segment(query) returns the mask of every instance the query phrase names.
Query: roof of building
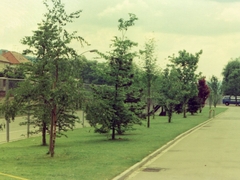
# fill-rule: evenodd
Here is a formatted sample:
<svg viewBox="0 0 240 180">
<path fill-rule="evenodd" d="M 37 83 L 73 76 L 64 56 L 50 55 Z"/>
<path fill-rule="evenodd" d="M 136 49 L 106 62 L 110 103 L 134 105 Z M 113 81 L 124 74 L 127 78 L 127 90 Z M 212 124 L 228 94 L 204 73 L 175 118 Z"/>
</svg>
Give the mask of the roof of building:
<svg viewBox="0 0 240 180">
<path fill-rule="evenodd" d="M 21 63 L 24 63 L 31 62 L 21 54 L 16 52 L 12 51 L 12 53 L 17 60 Z"/>
<path fill-rule="evenodd" d="M 0 61 L 4 63 L 10 63 L 4 56 L 0 55 Z"/>
<path fill-rule="evenodd" d="M 16 64 L 30 62 L 29 60 L 25 58 L 22 54 L 12 51 L 9 51 L 2 54 L 2 56 L 3 56 L 12 64 Z"/>
</svg>

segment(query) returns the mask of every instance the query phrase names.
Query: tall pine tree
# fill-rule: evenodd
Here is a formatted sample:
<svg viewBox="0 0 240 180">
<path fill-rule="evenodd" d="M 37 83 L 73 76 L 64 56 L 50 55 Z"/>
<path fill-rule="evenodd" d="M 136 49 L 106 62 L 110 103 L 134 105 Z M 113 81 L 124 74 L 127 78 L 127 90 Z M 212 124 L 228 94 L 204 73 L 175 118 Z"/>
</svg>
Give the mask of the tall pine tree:
<svg viewBox="0 0 240 180">
<path fill-rule="evenodd" d="M 107 72 L 106 78 L 109 82 L 110 86 L 102 88 L 94 88 L 95 97 L 99 98 L 94 102 L 95 105 L 92 104 L 92 108 L 97 108 L 103 110 L 100 114 L 99 111 L 91 111 L 91 107 L 87 109 L 89 109 L 87 118 L 91 123 L 96 125 L 101 123 L 101 128 L 107 131 L 111 131 L 111 138 L 115 139 L 116 132 L 119 134 L 121 134 L 128 129 L 132 127 L 133 124 L 140 124 L 145 103 L 141 102 L 141 96 L 143 95 L 143 91 L 133 86 L 133 76 L 134 78 L 133 69 L 133 58 L 137 56 L 136 52 L 131 52 L 133 47 L 137 46 L 137 44 L 127 39 L 125 35 L 129 27 L 133 26 L 137 18 L 134 14 L 129 14 L 130 18 L 129 20 L 118 19 L 119 24 L 118 28 L 121 33 L 121 37 L 114 37 L 112 47 L 113 47 L 112 51 L 108 54 L 103 56 L 108 60 L 109 64 L 109 72 Z"/>
</svg>

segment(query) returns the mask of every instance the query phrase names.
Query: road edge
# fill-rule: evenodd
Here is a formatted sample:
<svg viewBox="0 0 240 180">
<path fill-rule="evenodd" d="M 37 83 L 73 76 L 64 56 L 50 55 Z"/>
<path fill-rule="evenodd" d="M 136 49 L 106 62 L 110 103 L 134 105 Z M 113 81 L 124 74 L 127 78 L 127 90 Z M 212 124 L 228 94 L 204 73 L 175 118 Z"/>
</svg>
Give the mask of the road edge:
<svg viewBox="0 0 240 180">
<path fill-rule="evenodd" d="M 130 176 L 133 172 L 140 168 L 155 157 L 160 154 L 165 150 L 174 144 L 179 140 L 185 137 L 189 134 L 195 131 L 205 125 L 212 121 L 218 116 L 221 114 L 226 112 L 227 110 L 221 113 L 220 113 L 214 117 L 213 117 L 209 119 L 204 122 L 201 123 L 194 127 L 179 135 L 172 140 L 167 143 L 155 151 L 144 158 L 139 162 L 135 164 L 129 168 L 113 178 L 112 180 L 123 180 Z"/>
</svg>

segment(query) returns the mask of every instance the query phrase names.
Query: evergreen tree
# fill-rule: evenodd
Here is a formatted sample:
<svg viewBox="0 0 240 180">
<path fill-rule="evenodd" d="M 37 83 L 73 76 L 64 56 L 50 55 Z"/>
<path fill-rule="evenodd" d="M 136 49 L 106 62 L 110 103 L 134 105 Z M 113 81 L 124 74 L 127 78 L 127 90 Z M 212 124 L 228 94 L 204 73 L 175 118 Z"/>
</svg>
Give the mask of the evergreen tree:
<svg viewBox="0 0 240 180">
<path fill-rule="evenodd" d="M 106 129 L 111 131 L 111 135 L 112 139 L 115 139 L 115 133 L 121 134 L 128 129 L 134 124 L 140 124 L 143 111 L 145 104 L 141 102 L 142 90 L 137 88 L 133 86 L 133 80 L 134 76 L 133 71 L 133 58 L 137 55 L 135 52 L 131 52 L 131 49 L 137 45 L 137 43 L 135 43 L 126 38 L 125 34 L 129 27 L 133 26 L 137 18 L 134 14 L 129 14 L 130 19 L 126 21 L 122 19 L 119 19 L 119 24 L 118 28 L 121 33 L 122 37 L 114 37 L 112 46 L 113 50 L 106 55 L 103 55 L 109 63 L 109 70 L 107 73 L 106 78 L 111 86 L 107 88 L 93 88 L 94 96 L 98 97 L 94 103 L 101 105 L 105 107 L 101 113 L 97 111 L 92 111 L 88 110 L 87 113 L 88 114 L 87 119 L 91 122 L 98 121 L 97 123 L 102 125 L 102 129 Z M 95 107 L 96 108 L 101 109 L 101 107 Z M 95 119 L 98 117 L 99 121 Z"/>
</svg>

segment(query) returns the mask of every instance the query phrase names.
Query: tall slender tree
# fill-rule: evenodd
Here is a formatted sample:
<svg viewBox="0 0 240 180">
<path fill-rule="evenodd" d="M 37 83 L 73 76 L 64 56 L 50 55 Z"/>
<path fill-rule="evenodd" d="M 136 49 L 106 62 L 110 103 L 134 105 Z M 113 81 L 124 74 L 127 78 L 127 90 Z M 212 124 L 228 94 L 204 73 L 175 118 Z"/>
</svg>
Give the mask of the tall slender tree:
<svg viewBox="0 0 240 180">
<path fill-rule="evenodd" d="M 147 126 L 149 129 L 150 125 L 150 110 L 152 99 L 151 90 L 152 92 L 152 87 L 154 83 L 154 80 L 156 80 L 156 60 L 157 60 L 154 54 L 155 48 L 155 43 L 154 39 L 149 39 L 145 44 L 145 48 L 142 52 L 141 50 L 140 52 L 144 61 L 145 77 L 145 81 L 147 85 Z"/>
<path fill-rule="evenodd" d="M 106 129 L 111 131 L 111 138 L 115 139 L 116 132 L 119 134 L 121 134 L 126 130 L 130 128 L 134 124 L 140 124 L 141 122 L 143 108 L 145 108 L 145 104 L 141 102 L 142 90 L 133 86 L 134 82 L 133 80 L 134 76 L 133 71 L 133 58 L 137 56 L 136 52 L 132 52 L 133 47 L 137 46 L 137 43 L 133 42 L 126 37 L 126 33 L 129 27 L 133 26 L 137 18 L 134 14 L 129 14 L 129 20 L 118 19 L 119 24 L 118 28 L 121 34 L 121 37 L 115 37 L 111 46 L 113 49 L 106 55 L 101 54 L 108 60 L 109 66 L 109 71 L 107 72 L 106 79 L 108 79 L 109 85 L 108 89 L 98 88 L 93 89 L 96 96 L 101 97 L 95 100 L 108 108 L 100 114 L 96 112 L 90 111 L 88 113 L 88 118 L 90 123 L 96 121 L 94 120 L 99 114 L 98 119 L 101 120 L 97 122 L 102 125 L 102 129 Z M 102 117 L 105 116 L 105 119 Z"/>
<path fill-rule="evenodd" d="M 208 83 L 207 83 L 210 89 L 209 101 L 210 107 L 211 108 L 212 103 L 215 108 L 217 106 L 217 104 L 221 98 L 222 96 L 222 85 L 221 83 L 216 76 L 213 75 Z"/>
</svg>

